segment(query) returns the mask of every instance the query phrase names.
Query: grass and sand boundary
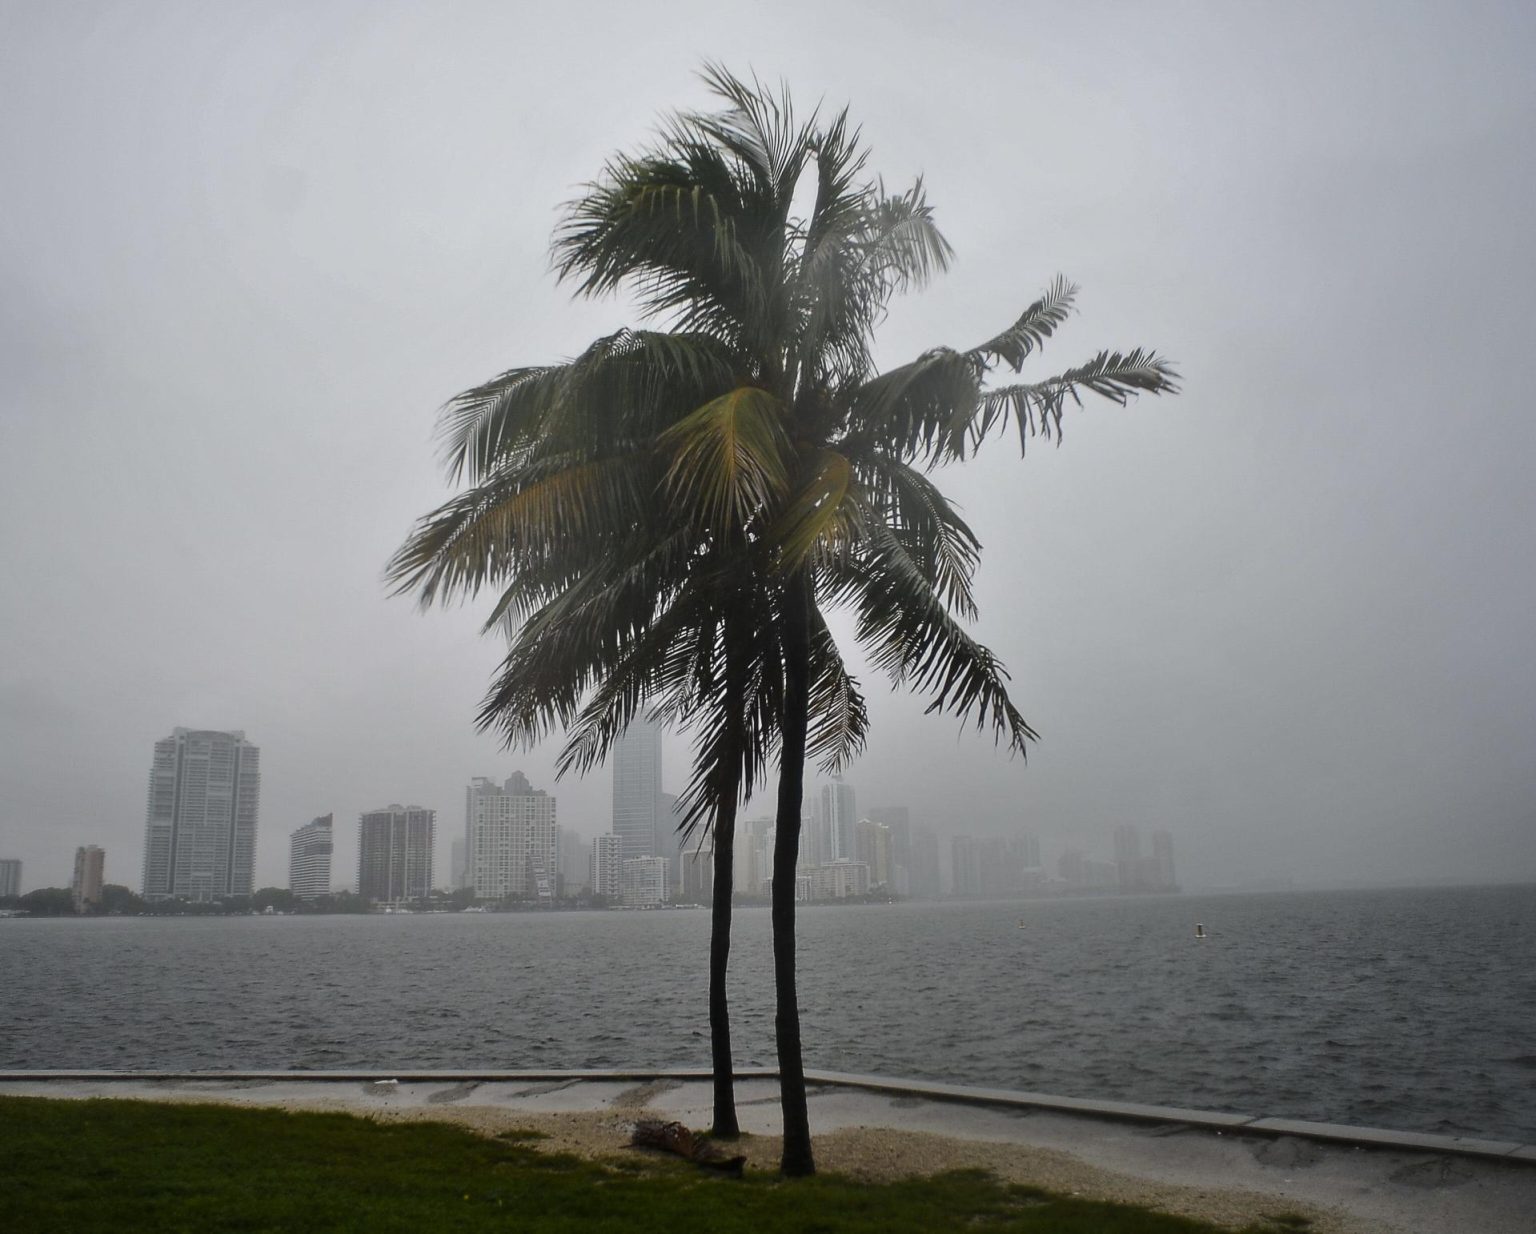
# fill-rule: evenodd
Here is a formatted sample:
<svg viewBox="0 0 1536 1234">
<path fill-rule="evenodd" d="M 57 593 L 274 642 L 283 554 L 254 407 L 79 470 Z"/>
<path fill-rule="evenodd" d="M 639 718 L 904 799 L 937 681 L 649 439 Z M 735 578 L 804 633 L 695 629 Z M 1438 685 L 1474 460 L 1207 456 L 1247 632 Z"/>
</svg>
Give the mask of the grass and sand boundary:
<svg viewBox="0 0 1536 1234">
<path fill-rule="evenodd" d="M 1380 1234 L 1384 1231 L 1525 1231 L 1536 1200 L 1536 1170 L 1521 1166 L 1452 1161 L 1430 1154 L 1363 1152 L 1276 1136 L 1252 1137 L 1176 1125 L 1153 1126 L 1047 1111 L 1019 1112 L 819 1084 L 812 1092 L 812 1116 L 823 1189 L 825 1213 L 814 1218 L 773 1181 L 777 1154 L 775 1085 L 768 1076 L 742 1080 L 740 1100 L 748 1162 L 748 1199 L 721 1200 L 751 1217 L 743 1229 L 871 1230 L 857 1214 L 895 1208 L 928 1215 L 929 1224 L 901 1225 L 887 1212 L 879 1229 L 971 1228 L 1073 1230 L 1064 1221 L 1075 1205 L 1133 1205 L 1114 1218 L 1141 1224 L 1107 1224 L 1109 1209 L 1097 1208 L 1087 1230 L 1309 1230 L 1317 1234 Z M 455 1124 L 455 1135 L 552 1160 L 574 1162 L 637 1187 L 655 1174 L 663 1213 L 673 1190 L 700 1186 L 691 1167 L 625 1148 L 634 1119 L 642 1114 L 707 1125 L 709 1089 L 697 1079 L 550 1077 L 537 1081 L 479 1081 L 464 1077 L 391 1083 L 283 1078 L 134 1078 L 21 1081 L 14 1072 L 0 1081 L 0 1093 L 79 1097 L 120 1096 L 179 1103 L 214 1103 L 365 1115 L 377 1127 Z M 262 1221 L 226 1227 L 195 1221 L 112 1227 L 170 1229 L 285 1228 L 280 1211 Z M 297 1194 L 318 1184 L 298 1178 L 276 1183 L 269 1162 L 246 1189 Z M 121 1180 L 137 1168 L 125 1161 L 111 1179 L 97 1178 L 112 1209 L 123 1206 Z M 577 1204 L 581 1222 L 519 1228 L 643 1229 L 635 1224 L 593 1225 L 594 1214 Z M 505 1174 L 531 1169 L 534 1159 L 512 1155 L 483 1166 Z M 47 1194 L 60 1180 L 33 1171 L 33 1177 L 8 1184 Z M 291 1228 L 352 1228 L 327 1207 L 325 1223 Z M 181 1161 L 189 1150 L 167 1146 L 157 1159 Z M 931 1224 L 945 1206 L 956 1207 L 953 1221 Z M 444 1229 L 480 1229 L 453 1216 Z M 17 1106 L 0 1113 L 11 1135 Z M 222 1160 L 249 1172 L 238 1151 Z M 480 1180 L 467 1193 L 508 1185 Z M 1031 1225 L 1049 1207 L 1055 1224 Z M 77 1228 L 45 1222 L 21 1228 Z M 60 1161 L 79 1153 L 60 1144 Z M 587 1180 L 601 1192 L 616 1182 Z M 94 1150 L 73 1160 L 101 1161 Z M 565 1194 L 545 1179 L 547 1195 Z M 677 1228 L 707 1228 L 690 1220 Z"/>
</svg>

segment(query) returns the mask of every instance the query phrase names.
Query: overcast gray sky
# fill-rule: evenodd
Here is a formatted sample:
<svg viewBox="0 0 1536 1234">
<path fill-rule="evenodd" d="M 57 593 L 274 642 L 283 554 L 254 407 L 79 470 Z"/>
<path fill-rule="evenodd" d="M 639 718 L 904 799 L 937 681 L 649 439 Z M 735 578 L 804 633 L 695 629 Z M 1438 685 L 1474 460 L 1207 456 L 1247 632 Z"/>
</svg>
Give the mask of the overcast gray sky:
<svg viewBox="0 0 1536 1234">
<path fill-rule="evenodd" d="M 25 886 L 66 884 L 76 844 L 105 845 L 108 880 L 138 886 L 150 748 L 175 726 L 243 728 L 264 753 L 258 882 L 284 883 L 288 832 L 318 813 L 338 814 L 338 881 L 354 876 L 356 814 L 396 799 L 438 808 L 441 832 L 461 826 L 464 782 L 517 769 L 551 788 L 554 745 L 513 755 L 473 731 L 472 716 L 497 656 L 471 611 L 424 614 L 383 592 L 381 568 L 417 516 L 447 496 L 430 437 L 441 401 L 502 367 L 558 359 L 633 318 L 624 302 L 577 303 L 549 277 L 548 242 L 559 204 L 667 109 L 706 101 L 693 72 L 705 57 L 790 84 L 802 105 L 850 103 L 888 183 L 923 175 L 959 262 L 937 286 L 898 305 L 880 340 L 887 364 L 937 343 L 972 344 L 1008 322 L 1060 270 L 1083 286 L 1079 315 L 1045 352 L 1043 372 L 1112 346 L 1151 345 L 1177 359 L 1187 390 L 1180 398 L 1071 414 L 1065 444 L 1022 460 L 1007 440 L 944 478 L 985 541 L 979 632 L 1014 670 L 1017 700 L 1044 738 L 1024 766 L 868 677 L 875 725 L 868 755 L 849 773 L 862 805 L 901 803 L 944 831 L 1037 830 L 1050 857 L 1072 841 L 1108 857 L 1108 829 L 1124 820 L 1174 832 L 1185 882 L 1536 878 L 1536 489 L 1528 355 L 1536 307 L 1536 9 L 1527 3 L 1127 4 L 944 3 L 586 4 L 556 14 L 502 3 L 0 3 L 0 854 L 25 860 Z M 562 820 L 586 836 L 607 829 L 609 778 L 558 786 Z"/>
</svg>

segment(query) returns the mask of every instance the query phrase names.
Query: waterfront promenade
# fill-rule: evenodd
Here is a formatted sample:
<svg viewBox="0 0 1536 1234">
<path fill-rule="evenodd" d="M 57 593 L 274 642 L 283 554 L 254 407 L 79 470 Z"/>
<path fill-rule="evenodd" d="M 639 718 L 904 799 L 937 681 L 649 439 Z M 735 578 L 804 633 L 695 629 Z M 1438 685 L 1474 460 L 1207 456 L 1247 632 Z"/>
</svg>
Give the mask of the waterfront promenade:
<svg viewBox="0 0 1536 1234">
<path fill-rule="evenodd" d="M 811 1117 L 822 1168 L 876 1179 L 971 1166 L 1058 1191 L 1128 1201 L 1235 1224 L 1284 1213 L 1309 1216 L 1317 1234 L 1530 1234 L 1536 1221 L 1536 1146 L 1079 1099 L 812 1071 Z M 101 1096 L 174 1101 L 209 1101 L 351 1111 L 385 1118 L 440 1118 L 492 1132 L 518 1126 L 543 1131 L 550 1146 L 598 1156 L 625 1150 L 630 1123 L 642 1113 L 706 1127 L 711 1106 L 707 1073 L 698 1071 L 500 1072 L 0 1072 L 0 1094 L 76 1098 Z M 771 1071 L 751 1071 L 738 1079 L 738 1099 L 750 1167 L 772 1168 L 778 1124 L 777 1083 Z"/>
</svg>

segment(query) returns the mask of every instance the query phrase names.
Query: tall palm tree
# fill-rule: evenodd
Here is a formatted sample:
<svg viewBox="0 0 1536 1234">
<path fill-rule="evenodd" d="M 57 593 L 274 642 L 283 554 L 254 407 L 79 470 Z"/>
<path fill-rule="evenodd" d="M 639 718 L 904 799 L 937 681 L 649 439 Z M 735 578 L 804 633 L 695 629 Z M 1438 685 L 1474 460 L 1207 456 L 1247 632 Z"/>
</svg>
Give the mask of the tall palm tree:
<svg viewBox="0 0 1536 1234">
<path fill-rule="evenodd" d="M 709 66 L 703 78 L 724 105 L 719 113 L 677 115 L 649 151 L 614 158 L 567 214 L 555 243 L 557 270 L 588 296 L 630 290 L 645 315 L 666 322 L 675 338 L 706 339 L 731 368 L 734 388 L 663 431 L 662 442 L 676 447 L 668 478 L 713 542 L 747 547 L 773 605 L 759 612 L 779 650 L 779 776 L 773 895 L 776 1019 L 786 1174 L 813 1173 L 795 985 L 794 892 L 806 755 L 813 751 L 814 669 L 825 604 L 848 606 L 857 617 L 857 637 L 894 681 L 929 695 L 929 710 L 955 713 L 1019 752 L 1035 735 L 1008 696 L 1006 670 L 960 623 L 976 614 L 970 587 L 980 544 L 926 473 L 939 464 L 963 460 L 994 432 L 1013 424 L 1023 447 L 1036 435 L 1059 438 L 1064 407 L 1089 392 L 1121 404 L 1137 393 L 1172 392 L 1177 374 L 1152 351 L 1101 352 L 1084 364 L 1038 381 L 987 385 L 999 365 L 1016 371 L 1066 321 L 1076 290 L 1060 278 L 1007 329 L 973 349 L 933 348 L 906 365 L 878 373 L 870 355 L 873 332 L 892 298 L 947 268 L 952 250 L 934 225 L 921 182 L 895 195 L 863 176 L 867 156 L 845 114 L 799 123 L 788 98 Z M 805 218 L 794 215 L 797 190 L 814 176 L 815 198 Z"/>
<path fill-rule="evenodd" d="M 591 770 L 638 713 L 646 709 L 696 734 L 695 772 L 682 797 L 685 826 L 705 826 L 714 838 L 715 891 L 711 937 L 710 1010 L 716 1135 L 737 1135 L 725 977 L 729 958 L 734 829 L 738 804 L 758 783 L 777 738 L 783 691 L 780 650 L 755 613 L 775 604 L 741 537 L 714 536 L 684 490 L 668 431 L 734 388 L 733 373 L 709 338 L 621 330 L 563 365 L 512 370 L 458 396 L 445 409 L 441 427 L 449 475 L 467 490 L 421 520 L 388 567 L 388 579 L 429 606 L 493 589 L 499 593 L 485 626 L 508 633 L 510 647 L 479 714 L 480 727 L 497 729 L 510 745 L 531 745 L 557 727 L 567 732 L 559 772 Z M 840 766 L 861 746 L 865 721 L 863 702 L 824 629 L 814 639 L 818 751 L 827 766 Z M 727 499 L 751 505 L 755 478 L 742 475 L 743 494 Z"/>
</svg>

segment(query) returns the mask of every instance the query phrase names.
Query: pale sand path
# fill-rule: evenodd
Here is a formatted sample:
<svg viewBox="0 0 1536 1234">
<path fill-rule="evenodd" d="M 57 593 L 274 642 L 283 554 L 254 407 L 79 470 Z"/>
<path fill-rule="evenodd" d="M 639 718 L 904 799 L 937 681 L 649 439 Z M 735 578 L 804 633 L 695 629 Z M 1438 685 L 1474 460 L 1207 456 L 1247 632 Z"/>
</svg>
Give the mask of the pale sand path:
<svg viewBox="0 0 1536 1234">
<path fill-rule="evenodd" d="M 876 1182 L 966 1167 L 988 1169 L 1004 1179 L 1086 1197 L 1138 1203 L 1236 1228 L 1282 1214 L 1308 1217 L 1314 1234 L 1536 1234 L 1536 1168 L 1437 1157 L 1422 1153 L 1354 1150 L 1342 1146 L 1145 1125 L 1047 1112 L 1024 1112 L 883 1095 L 828 1085 L 812 1088 L 811 1114 L 818 1168 Z M 0 1081 L 0 1093 L 65 1097 L 108 1096 L 271 1105 L 298 1110 L 339 1110 L 386 1120 L 436 1120 L 460 1124 L 487 1135 L 521 1129 L 543 1133 L 536 1146 L 598 1159 L 637 1152 L 627 1147 L 632 1121 L 642 1114 L 704 1127 L 709 1123 L 709 1088 L 698 1081 L 664 1081 L 640 1085 L 616 1080 L 366 1083 L 339 1080 Z M 741 1080 L 737 1097 L 749 1170 L 774 1171 L 778 1152 L 777 1085 L 769 1079 Z"/>
</svg>

